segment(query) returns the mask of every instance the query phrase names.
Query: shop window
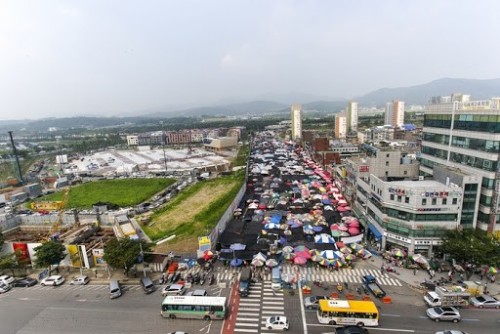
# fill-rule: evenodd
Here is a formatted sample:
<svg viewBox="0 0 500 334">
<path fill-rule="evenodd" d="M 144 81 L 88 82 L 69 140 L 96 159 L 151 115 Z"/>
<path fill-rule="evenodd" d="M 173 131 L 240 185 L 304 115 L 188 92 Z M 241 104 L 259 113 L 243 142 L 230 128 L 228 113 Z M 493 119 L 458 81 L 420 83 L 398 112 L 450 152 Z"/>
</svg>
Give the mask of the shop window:
<svg viewBox="0 0 500 334">
<path fill-rule="evenodd" d="M 391 194 L 390 196 L 390 200 L 393 201 L 394 201 L 395 197 L 394 194 Z"/>
<path fill-rule="evenodd" d="M 432 205 L 436 205 L 437 203 L 437 199 L 436 198 L 432 198 Z"/>
<path fill-rule="evenodd" d="M 423 198 L 421 203 L 423 204 L 421 205 L 427 205 L 427 199 L 425 198 Z"/>
<path fill-rule="evenodd" d="M 447 199 L 445 198 L 442 199 L 442 204 L 445 205 L 447 205 Z"/>
</svg>

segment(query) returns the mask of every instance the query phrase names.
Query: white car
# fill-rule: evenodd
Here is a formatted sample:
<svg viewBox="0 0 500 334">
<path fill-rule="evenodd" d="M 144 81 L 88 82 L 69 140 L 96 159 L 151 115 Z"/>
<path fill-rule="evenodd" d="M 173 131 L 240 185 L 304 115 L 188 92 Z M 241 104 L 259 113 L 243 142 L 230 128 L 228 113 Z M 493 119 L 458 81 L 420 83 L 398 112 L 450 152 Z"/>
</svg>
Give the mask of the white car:
<svg viewBox="0 0 500 334">
<path fill-rule="evenodd" d="M 286 316 L 272 316 L 268 318 L 267 317 L 265 327 L 270 330 L 280 330 L 287 331 L 289 328 L 289 322 Z"/>
<path fill-rule="evenodd" d="M 171 285 L 167 285 L 162 291 L 162 296 L 173 295 L 184 295 L 185 291 L 184 286 L 180 284 L 173 284 Z"/>
<path fill-rule="evenodd" d="M 4 275 L 0 276 L 0 283 L 2 283 L 6 285 L 9 285 L 10 284 L 15 280 L 14 277 L 7 275 Z"/>
<path fill-rule="evenodd" d="M 88 276 L 84 275 L 83 276 L 79 276 L 73 277 L 73 278 L 70 283 L 72 285 L 84 285 L 88 284 L 90 280 Z"/>
<path fill-rule="evenodd" d="M 43 279 L 40 283 L 43 286 L 49 286 L 47 285 L 54 286 L 58 286 L 63 284 L 65 280 L 63 276 L 59 275 L 53 275 Z"/>
</svg>

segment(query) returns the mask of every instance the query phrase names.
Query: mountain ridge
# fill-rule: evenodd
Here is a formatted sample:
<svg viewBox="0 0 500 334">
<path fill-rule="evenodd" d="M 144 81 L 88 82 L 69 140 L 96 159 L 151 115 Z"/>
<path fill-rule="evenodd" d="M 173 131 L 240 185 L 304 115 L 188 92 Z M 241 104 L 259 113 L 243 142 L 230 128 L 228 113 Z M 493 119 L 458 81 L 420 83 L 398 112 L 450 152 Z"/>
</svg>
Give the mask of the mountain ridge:
<svg viewBox="0 0 500 334">
<path fill-rule="evenodd" d="M 407 105 L 414 104 L 425 104 L 434 96 L 447 95 L 458 93 L 469 94 L 473 100 L 488 99 L 500 95 L 500 78 L 488 79 L 440 78 L 427 83 L 405 87 L 385 88 L 378 89 L 349 100 L 358 102 L 360 106 L 368 107 L 381 106 L 395 99 L 403 100 Z M 285 113 L 289 111 L 291 103 L 286 103 L 260 99 L 252 100 L 227 104 L 208 104 L 201 106 L 172 110 L 168 107 L 146 108 L 141 111 L 122 113 L 123 117 L 118 116 L 100 117 L 107 126 L 113 123 L 120 124 L 139 121 L 137 119 L 188 117 L 196 117 L 205 116 L 209 117 L 232 116 L 261 116 L 267 114 Z M 335 99 L 331 100 L 319 98 L 320 100 L 302 103 L 305 113 L 311 111 L 327 113 L 335 113 L 345 108 L 349 99 Z M 0 127 L 4 128 L 10 126 L 14 127 L 29 124 L 36 121 L 47 127 L 60 125 L 62 119 L 73 119 L 77 117 L 92 119 L 97 117 L 90 116 L 76 116 L 55 118 L 50 117 L 33 120 L 0 120 Z M 296 96 L 307 96 L 312 99 L 312 95 L 302 94 Z M 291 95 L 285 97 L 290 101 Z M 52 120 L 55 125 L 50 125 Z M 299 100 L 294 103 L 301 103 Z M 283 100 L 286 95 L 282 95 Z"/>
</svg>

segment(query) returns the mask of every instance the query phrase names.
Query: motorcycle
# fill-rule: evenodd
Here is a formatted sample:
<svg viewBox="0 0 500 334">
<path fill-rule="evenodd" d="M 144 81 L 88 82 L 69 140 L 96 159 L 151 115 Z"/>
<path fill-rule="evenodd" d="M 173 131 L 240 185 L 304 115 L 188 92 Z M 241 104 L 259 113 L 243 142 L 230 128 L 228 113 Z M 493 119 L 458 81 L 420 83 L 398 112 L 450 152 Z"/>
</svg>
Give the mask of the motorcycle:
<svg viewBox="0 0 500 334">
<path fill-rule="evenodd" d="M 206 277 L 206 274 L 202 274 L 202 275 L 200 279 L 200 285 L 204 285 Z"/>
<path fill-rule="evenodd" d="M 200 283 L 200 276 L 197 272 L 193 277 L 193 283 L 196 284 Z"/>
<path fill-rule="evenodd" d="M 191 283 L 193 282 L 193 276 L 190 272 L 189 274 L 187 274 L 186 278 L 186 282 Z"/>
<path fill-rule="evenodd" d="M 215 281 L 215 276 L 213 273 L 210 277 L 209 281 L 209 285 L 213 285 Z"/>
<path fill-rule="evenodd" d="M 165 282 L 171 282 L 172 279 L 174 275 L 174 273 L 169 273 L 167 277 L 166 278 Z"/>
<path fill-rule="evenodd" d="M 173 284 L 174 283 L 178 282 L 181 276 L 181 273 L 179 272 L 174 276 L 173 280 Z"/>
</svg>

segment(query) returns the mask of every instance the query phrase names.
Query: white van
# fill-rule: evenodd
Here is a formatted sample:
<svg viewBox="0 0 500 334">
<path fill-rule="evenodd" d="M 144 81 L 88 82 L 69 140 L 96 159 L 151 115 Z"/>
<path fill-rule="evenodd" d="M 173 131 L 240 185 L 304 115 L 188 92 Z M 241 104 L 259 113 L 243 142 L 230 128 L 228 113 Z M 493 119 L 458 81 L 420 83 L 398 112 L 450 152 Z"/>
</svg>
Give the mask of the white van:
<svg viewBox="0 0 500 334">
<path fill-rule="evenodd" d="M 110 294 L 110 298 L 113 299 L 120 297 L 122 294 L 120 285 L 118 280 L 111 280 L 109 283 Z"/>
</svg>

